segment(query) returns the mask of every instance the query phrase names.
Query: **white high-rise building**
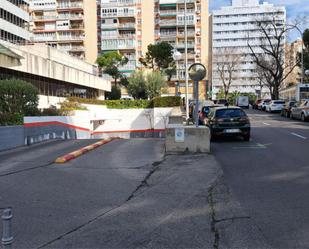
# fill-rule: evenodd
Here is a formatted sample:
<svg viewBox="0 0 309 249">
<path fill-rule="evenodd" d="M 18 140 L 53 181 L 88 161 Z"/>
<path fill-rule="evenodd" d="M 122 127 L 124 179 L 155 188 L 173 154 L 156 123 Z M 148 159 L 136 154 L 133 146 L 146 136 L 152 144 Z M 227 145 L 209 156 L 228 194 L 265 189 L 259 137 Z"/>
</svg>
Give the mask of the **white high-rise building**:
<svg viewBox="0 0 309 249">
<path fill-rule="evenodd" d="M 25 42 L 30 40 L 29 23 L 30 19 L 28 9 L 29 5 L 28 0 L 0 0 L 0 39 L 8 41 L 15 43 Z"/>
<path fill-rule="evenodd" d="M 285 7 L 277 6 L 264 2 L 263 4 L 259 4 L 259 0 L 232 0 L 232 5 L 214 11 L 211 18 L 212 26 L 212 45 L 211 49 L 212 53 L 212 92 L 213 98 L 223 85 L 218 69 L 215 62 L 217 55 L 225 51 L 232 51 L 232 53 L 239 54 L 239 60 L 233 72 L 233 80 L 230 88 L 230 92 L 238 91 L 244 93 L 257 93 L 260 89 L 258 82 L 258 76 L 256 72 L 256 66 L 250 50 L 248 44 L 252 45 L 255 51 L 259 51 L 259 46 L 263 42 L 262 35 L 257 26 L 257 21 L 266 20 L 275 17 L 277 23 L 283 27 L 284 27 L 286 20 L 286 12 Z M 263 91 L 269 91 L 265 87 Z M 283 45 L 286 43 L 283 40 Z"/>
</svg>

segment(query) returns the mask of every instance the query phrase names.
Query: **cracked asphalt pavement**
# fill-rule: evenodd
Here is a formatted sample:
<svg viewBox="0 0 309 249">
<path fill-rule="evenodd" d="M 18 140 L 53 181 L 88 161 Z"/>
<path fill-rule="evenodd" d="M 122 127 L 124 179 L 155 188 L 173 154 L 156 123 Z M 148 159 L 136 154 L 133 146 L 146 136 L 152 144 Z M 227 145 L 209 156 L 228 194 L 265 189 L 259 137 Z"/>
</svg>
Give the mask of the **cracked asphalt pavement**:
<svg viewBox="0 0 309 249">
<path fill-rule="evenodd" d="M 135 139 L 131 140 L 116 140 L 65 164 L 58 165 L 52 163 L 55 158 L 65 153 L 94 142 L 91 140 L 69 141 L 57 141 L 0 153 L 0 207 L 12 205 L 14 214 L 13 226 L 14 238 L 14 248 L 169 248 L 270 248 L 251 218 L 242 208 L 224 182 L 222 171 L 213 155 L 209 154 L 183 155 L 164 155 L 164 140 L 156 139 Z"/>
</svg>

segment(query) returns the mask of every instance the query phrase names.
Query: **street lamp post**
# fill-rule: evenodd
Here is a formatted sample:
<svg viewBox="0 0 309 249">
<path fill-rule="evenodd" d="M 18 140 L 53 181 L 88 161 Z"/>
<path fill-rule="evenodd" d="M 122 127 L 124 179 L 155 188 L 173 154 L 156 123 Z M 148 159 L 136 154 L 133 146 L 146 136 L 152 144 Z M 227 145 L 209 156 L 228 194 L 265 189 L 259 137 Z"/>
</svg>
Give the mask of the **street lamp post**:
<svg viewBox="0 0 309 249">
<path fill-rule="evenodd" d="M 189 92 L 188 77 L 188 56 L 187 51 L 188 53 L 187 38 L 188 40 L 187 33 L 187 0 L 184 0 L 184 17 L 185 39 L 185 90 L 186 108 L 186 122 L 188 125 L 189 119 L 189 101 L 188 96 Z"/>
<path fill-rule="evenodd" d="M 175 93 L 176 97 L 178 95 L 179 81 L 179 73 L 178 69 L 179 65 L 179 60 L 181 60 L 182 56 L 182 54 L 176 49 L 174 49 L 173 58 L 176 62 L 176 76 L 175 89 Z"/>
<path fill-rule="evenodd" d="M 303 32 L 296 26 L 294 27 L 298 30 L 301 35 L 301 42 L 302 40 L 301 47 L 301 84 L 305 83 L 304 82 L 304 72 L 305 74 L 304 69 L 304 56 L 303 41 Z"/>
</svg>

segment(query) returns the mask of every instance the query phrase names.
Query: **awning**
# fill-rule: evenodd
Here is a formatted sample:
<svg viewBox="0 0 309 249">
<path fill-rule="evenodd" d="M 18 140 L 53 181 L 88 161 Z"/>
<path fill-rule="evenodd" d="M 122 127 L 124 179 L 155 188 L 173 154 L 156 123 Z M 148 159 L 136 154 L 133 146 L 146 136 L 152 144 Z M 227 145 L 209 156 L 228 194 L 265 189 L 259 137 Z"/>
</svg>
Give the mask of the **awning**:
<svg viewBox="0 0 309 249">
<path fill-rule="evenodd" d="M 0 54 L 1 54 L 17 59 L 22 59 L 25 58 L 16 53 L 12 51 L 12 50 L 1 44 L 0 45 Z"/>
</svg>

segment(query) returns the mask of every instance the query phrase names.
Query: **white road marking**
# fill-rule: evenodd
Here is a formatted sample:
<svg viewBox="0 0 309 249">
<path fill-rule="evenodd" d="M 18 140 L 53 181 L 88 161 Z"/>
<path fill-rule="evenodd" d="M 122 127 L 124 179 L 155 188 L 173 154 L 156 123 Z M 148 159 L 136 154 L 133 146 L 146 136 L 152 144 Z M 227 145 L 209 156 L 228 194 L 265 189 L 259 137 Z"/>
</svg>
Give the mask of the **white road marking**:
<svg viewBox="0 0 309 249">
<path fill-rule="evenodd" d="M 263 122 L 264 125 L 271 126 L 271 124 Z"/>
<path fill-rule="evenodd" d="M 305 140 L 308 138 L 306 137 L 305 137 L 296 133 L 291 133 L 291 135 L 293 135 L 297 137 L 301 138 Z"/>
</svg>

